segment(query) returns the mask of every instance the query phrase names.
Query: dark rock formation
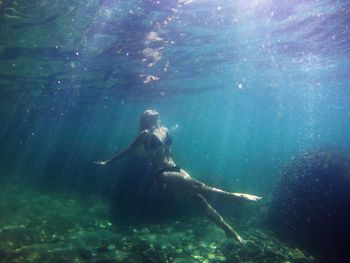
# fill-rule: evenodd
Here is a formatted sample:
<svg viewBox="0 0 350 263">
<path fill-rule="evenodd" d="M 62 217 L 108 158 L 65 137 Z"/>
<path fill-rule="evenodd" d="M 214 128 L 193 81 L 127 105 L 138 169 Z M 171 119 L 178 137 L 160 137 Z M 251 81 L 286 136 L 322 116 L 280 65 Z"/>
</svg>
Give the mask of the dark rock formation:
<svg viewBox="0 0 350 263">
<path fill-rule="evenodd" d="M 281 179 L 273 196 L 269 212 L 269 222 L 273 228 L 279 231 L 285 237 L 291 238 L 320 255 L 322 261 L 329 262 L 344 262 L 350 258 L 350 253 L 347 248 L 350 243 L 350 157 L 338 151 L 328 150 L 319 150 L 311 152 L 307 152 L 292 159 L 285 169 L 282 171 Z"/>
<path fill-rule="evenodd" d="M 153 222 L 160 222 L 178 215 L 189 212 L 188 203 L 187 205 L 186 199 L 180 199 L 172 192 L 163 188 L 157 184 L 153 175 L 147 162 L 141 158 L 134 156 L 134 160 L 129 160 L 124 163 L 123 170 L 119 176 L 113 191 L 112 204 L 112 211 L 114 219 L 117 219 L 121 224 L 123 220 L 128 223 L 144 223 L 148 221 Z"/>
</svg>

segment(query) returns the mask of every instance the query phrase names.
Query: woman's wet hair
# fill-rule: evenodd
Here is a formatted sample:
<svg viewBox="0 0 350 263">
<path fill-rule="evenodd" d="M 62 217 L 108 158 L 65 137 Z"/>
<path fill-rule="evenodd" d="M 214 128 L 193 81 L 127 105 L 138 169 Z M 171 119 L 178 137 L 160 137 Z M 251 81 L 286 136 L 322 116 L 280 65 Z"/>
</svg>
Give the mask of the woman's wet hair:
<svg viewBox="0 0 350 263">
<path fill-rule="evenodd" d="M 159 117 L 159 113 L 155 110 L 145 110 L 141 116 L 140 119 L 140 131 L 144 130 L 149 129 L 157 125 L 157 121 Z"/>
</svg>

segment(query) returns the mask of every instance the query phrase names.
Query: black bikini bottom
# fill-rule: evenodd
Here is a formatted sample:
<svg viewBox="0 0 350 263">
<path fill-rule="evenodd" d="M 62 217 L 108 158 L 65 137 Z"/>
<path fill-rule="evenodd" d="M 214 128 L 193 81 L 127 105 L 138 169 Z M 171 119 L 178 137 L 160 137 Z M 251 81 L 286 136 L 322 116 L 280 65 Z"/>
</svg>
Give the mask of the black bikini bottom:
<svg viewBox="0 0 350 263">
<path fill-rule="evenodd" d="M 170 166 L 172 167 L 167 167 L 160 170 L 156 173 L 155 177 L 156 181 L 158 181 L 160 176 L 163 172 L 180 172 L 181 168 L 178 166 Z"/>
</svg>

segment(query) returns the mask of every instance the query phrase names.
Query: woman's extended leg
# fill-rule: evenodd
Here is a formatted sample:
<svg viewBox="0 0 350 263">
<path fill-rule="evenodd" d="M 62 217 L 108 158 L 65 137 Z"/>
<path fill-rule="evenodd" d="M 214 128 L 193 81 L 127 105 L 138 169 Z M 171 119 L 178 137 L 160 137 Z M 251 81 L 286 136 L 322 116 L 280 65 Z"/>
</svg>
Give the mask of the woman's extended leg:
<svg viewBox="0 0 350 263">
<path fill-rule="evenodd" d="M 245 243 L 246 241 L 242 239 L 238 233 L 225 221 L 222 217 L 207 201 L 201 194 L 193 194 L 194 198 L 205 213 L 207 217 L 208 217 L 216 224 L 225 231 L 225 233 L 229 236 L 234 238 L 240 242 L 241 243 Z"/>
<path fill-rule="evenodd" d="M 232 197 L 237 200 L 246 200 L 257 201 L 262 198 L 257 196 L 247 194 L 239 193 L 233 193 L 224 191 L 220 189 L 208 186 L 201 182 L 192 178 L 187 172 L 181 169 L 181 172 L 163 172 L 159 177 L 159 183 L 173 191 L 184 192 L 188 194 L 194 198 L 197 202 L 201 208 L 210 219 L 225 231 L 228 236 L 233 237 L 241 243 L 246 243 L 240 236 L 222 217 L 207 201 L 203 196 L 203 194 L 220 194 L 226 196 Z"/>
<path fill-rule="evenodd" d="M 182 168 L 180 172 L 164 172 L 159 176 L 160 184 L 167 185 L 172 188 L 176 190 L 185 191 L 195 194 L 208 195 L 217 194 L 230 197 L 236 200 L 240 200 L 257 201 L 261 199 L 261 197 L 253 195 L 242 193 L 236 193 L 224 191 L 215 187 L 211 187 L 193 178 L 185 171 Z"/>
</svg>

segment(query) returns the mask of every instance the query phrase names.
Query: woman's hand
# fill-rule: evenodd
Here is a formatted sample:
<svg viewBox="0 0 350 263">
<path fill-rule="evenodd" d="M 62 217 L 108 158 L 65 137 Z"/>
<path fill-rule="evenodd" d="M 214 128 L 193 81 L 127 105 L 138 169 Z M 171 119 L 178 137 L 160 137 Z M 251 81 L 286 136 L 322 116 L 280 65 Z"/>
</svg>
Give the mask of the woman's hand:
<svg viewBox="0 0 350 263">
<path fill-rule="evenodd" d="M 109 162 L 107 161 L 95 161 L 94 164 L 101 165 L 105 165 Z"/>
</svg>

